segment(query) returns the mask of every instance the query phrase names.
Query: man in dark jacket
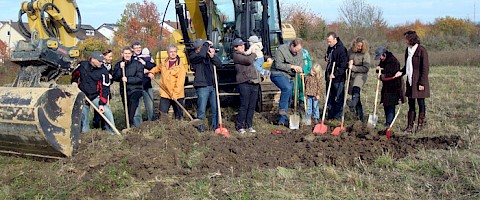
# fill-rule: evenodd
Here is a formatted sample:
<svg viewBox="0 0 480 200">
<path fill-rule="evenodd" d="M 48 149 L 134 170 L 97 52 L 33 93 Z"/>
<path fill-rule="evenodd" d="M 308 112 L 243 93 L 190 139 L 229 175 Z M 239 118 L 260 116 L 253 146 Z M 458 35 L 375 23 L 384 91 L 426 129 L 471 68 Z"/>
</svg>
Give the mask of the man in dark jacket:
<svg viewBox="0 0 480 200">
<path fill-rule="evenodd" d="M 340 39 L 334 32 L 328 32 L 327 35 L 327 41 L 328 45 L 326 57 L 327 65 L 325 72 L 325 76 L 327 89 L 328 92 L 328 86 L 331 79 L 332 83 L 329 96 L 327 105 L 328 113 L 328 119 L 330 120 L 334 119 L 337 120 L 341 120 L 341 114 L 342 116 L 344 98 L 345 76 L 348 63 L 348 57 L 347 50 Z M 335 63 L 333 74 L 332 75 L 333 63 Z"/>
<path fill-rule="evenodd" d="M 302 49 L 303 49 L 303 42 L 301 38 L 297 38 L 288 43 L 289 44 L 284 44 L 278 47 L 275 53 L 275 59 L 273 64 L 271 68 L 271 74 L 270 78 L 272 81 L 281 91 L 278 109 L 279 114 L 278 123 L 280 125 L 289 126 L 289 120 L 287 115 L 293 88 L 293 80 L 297 73 L 301 73 L 303 70 L 303 65 L 304 65 Z"/>
<path fill-rule="evenodd" d="M 148 121 L 152 121 L 155 120 L 154 104 L 153 91 L 152 87 L 151 80 L 148 76 L 148 71 L 152 69 L 156 66 L 147 47 L 142 49 L 140 42 L 136 41 L 131 46 L 133 51 L 132 60 L 136 60 L 142 64 L 144 68 L 143 83 L 143 87 L 142 96 L 140 100 L 139 105 L 136 110 L 134 119 L 136 124 L 140 124 L 143 120 L 142 115 L 142 110 L 140 104 L 142 97 L 144 103 Z"/>
<path fill-rule="evenodd" d="M 115 64 L 113 76 L 113 80 L 123 83 L 120 84 L 120 93 L 122 97 L 122 102 L 127 103 L 128 107 L 128 113 L 129 121 L 134 123 L 135 127 L 139 127 L 141 122 L 134 121 L 135 112 L 139 104 L 139 100 L 142 96 L 143 86 L 143 79 L 144 69 L 143 65 L 139 62 L 132 59 L 133 50 L 129 47 L 124 47 L 122 50 L 122 60 Z M 123 82 L 126 82 L 127 102 L 125 102 L 124 95 L 124 89 Z M 125 72 L 123 75 L 123 68 Z"/>
<path fill-rule="evenodd" d="M 393 54 L 384 47 L 380 47 L 375 50 L 376 53 L 375 60 L 380 60 L 379 64 L 376 68 L 376 70 L 381 70 L 382 74 L 377 77 L 382 81 L 381 98 L 380 103 L 382 103 L 384 107 L 384 111 L 386 120 L 385 126 L 389 127 L 393 120 L 395 114 L 396 106 L 400 102 L 404 103 L 404 96 L 403 83 L 401 78 L 395 77 L 395 75 L 400 69 L 400 64 Z"/>
<path fill-rule="evenodd" d="M 195 88 L 197 95 L 197 118 L 203 120 L 204 120 L 207 103 L 209 101 L 212 117 L 211 121 L 212 125 L 212 130 L 215 130 L 218 126 L 218 120 L 216 94 L 214 75 L 213 69 L 213 65 L 220 68 L 222 64 L 219 58 L 215 56 L 215 51 L 212 47 L 212 42 L 201 39 L 194 40 L 193 47 L 196 49 L 189 54 L 189 60 L 193 69 L 195 73 L 194 83 L 193 84 Z M 199 132 L 203 132 L 205 128 L 203 124 L 198 127 Z"/>
<path fill-rule="evenodd" d="M 237 119 L 235 126 L 236 130 L 240 133 L 245 133 L 247 129 L 251 133 L 257 132 L 253 127 L 253 118 L 256 104 L 258 96 L 260 79 L 260 72 L 256 70 L 254 64 L 257 54 L 244 55 L 245 50 L 244 41 L 240 38 L 238 38 L 233 41 L 234 50 L 232 58 L 235 64 L 236 74 L 236 78 L 240 95 L 240 106 Z"/>
<path fill-rule="evenodd" d="M 84 61 L 80 62 L 77 68 L 73 72 L 71 81 L 72 85 L 78 86 L 80 90 L 84 93 L 89 100 L 91 100 L 101 113 L 103 113 L 110 122 L 114 125 L 114 120 L 112 112 L 108 105 L 108 98 L 110 82 L 109 73 L 106 68 L 102 67 L 102 63 L 105 59 L 102 54 L 98 51 L 94 51 L 91 56 L 89 61 Z M 89 117 L 90 105 L 87 101 L 83 108 L 82 113 L 82 118 L 81 125 L 83 133 L 90 131 L 90 121 Z M 107 130 L 114 134 L 112 127 L 107 125 Z"/>
</svg>

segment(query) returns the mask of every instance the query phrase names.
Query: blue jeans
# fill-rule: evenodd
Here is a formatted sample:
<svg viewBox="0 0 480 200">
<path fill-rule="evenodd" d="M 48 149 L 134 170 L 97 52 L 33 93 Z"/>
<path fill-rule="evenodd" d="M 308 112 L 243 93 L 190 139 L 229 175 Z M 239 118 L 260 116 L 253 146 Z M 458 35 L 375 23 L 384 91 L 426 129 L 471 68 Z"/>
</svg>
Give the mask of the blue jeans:
<svg viewBox="0 0 480 200">
<path fill-rule="evenodd" d="M 82 133 L 88 132 L 90 129 L 90 120 L 89 115 L 90 109 L 90 105 L 88 102 L 83 106 L 82 115 L 81 125 L 82 129 Z M 115 124 L 112 112 L 108 105 L 103 105 L 104 109 L 104 113 L 103 113 L 108 120 L 114 125 L 116 125 Z M 92 101 L 94 105 L 98 108 L 99 106 L 99 97 L 96 98 L 92 100 Z M 106 129 L 106 130 L 112 133 L 112 135 L 115 134 L 113 130 L 107 122 Z"/>
<path fill-rule="evenodd" d="M 147 89 L 142 91 L 142 96 L 146 111 L 147 111 L 147 116 L 148 121 L 152 121 L 155 120 L 154 105 L 153 93 L 153 89 L 151 88 Z M 137 128 L 142 122 L 143 121 L 142 116 L 141 107 L 139 102 L 139 105 L 136 110 L 135 112 L 134 123 Z"/>
<path fill-rule="evenodd" d="M 307 105 L 307 109 L 306 114 L 307 119 L 310 119 L 313 112 L 313 116 L 315 119 L 319 119 L 320 118 L 319 109 L 319 103 L 317 99 L 313 96 L 307 96 L 307 102 L 306 100 Z"/>
<path fill-rule="evenodd" d="M 384 107 L 384 111 L 386 119 L 386 122 L 385 124 L 388 128 L 392 122 L 394 118 L 395 112 L 395 107 L 397 106 L 393 105 L 389 105 L 391 106 L 386 106 Z"/>
<path fill-rule="evenodd" d="M 217 105 L 215 87 L 213 86 L 207 86 L 203 87 L 196 87 L 197 99 L 197 118 L 201 120 L 205 120 L 205 115 L 207 104 L 208 103 L 210 104 L 211 114 L 211 126 L 212 130 L 214 130 L 219 127 L 218 126 L 218 118 Z M 202 131 L 204 130 L 204 126 L 203 124 L 198 128 Z"/>
<path fill-rule="evenodd" d="M 343 82 L 332 82 L 332 86 L 331 87 L 327 105 L 328 109 L 328 119 L 332 119 L 341 120 L 342 111 L 343 111 L 344 91 L 344 87 L 345 83 Z M 327 87 L 328 87 L 329 81 L 330 80 L 326 81 Z M 326 91 L 328 91 L 328 88 L 327 89 Z"/>
<path fill-rule="evenodd" d="M 263 57 L 261 58 L 257 58 L 254 63 L 254 65 L 258 72 L 263 75 L 267 75 L 265 74 L 268 73 L 268 70 L 263 69 L 262 66 L 264 62 L 264 58 Z"/>
<path fill-rule="evenodd" d="M 273 83 L 278 87 L 279 87 L 281 91 L 278 109 L 279 114 L 278 123 L 280 124 L 284 124 L 288 122 L 288 116 L 287 116 L 289 104 L 290 99 L 292 95 L 292 91 L 293 87 L 292 86 L 293 80 L 281 73 L 274 73 L 276 74 L 271 74 L 270 78 Z"/>
</svg>

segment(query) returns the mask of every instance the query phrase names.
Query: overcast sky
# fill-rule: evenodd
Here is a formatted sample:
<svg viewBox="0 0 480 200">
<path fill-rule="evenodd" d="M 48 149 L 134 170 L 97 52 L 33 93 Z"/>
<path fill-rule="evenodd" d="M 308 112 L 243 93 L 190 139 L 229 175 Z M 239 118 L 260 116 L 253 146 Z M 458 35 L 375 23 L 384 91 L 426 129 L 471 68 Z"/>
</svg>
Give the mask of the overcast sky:
<svg viewBox="0 0 480 200">
<path fill-rule="evenodd" d="M 364 0 L 369 4 L 378 6 L 383 12 L 383 16 L 390 26 L 404 24 L 407 22 L 413 22 L 417 19 L 424 23 L 434 22 L 435 18 L 449 16 L 458 18 L 474 20 L 478 23 L 480 17 L 479 8 L 480 0 L 384 0 Z M 116 23 L 123 12 L 127 3 L 138 2 L 142 0 L 135 1 L 131 0 L 77 0 L 82 16 L 82 24 L 86 24 L 91 25 L 96 28 L 104 23 Z M 339 18 L 339 7 L 343 4 L 344 0 L 280 0 L 289 4 L 294 4 L 305 5 L 313 11 L 321 16 L 329 23 Z M 20 8 L 20 3 L 26 0 L 0 0 L 0 8 L 2 8 L 0 14 L 0 21 L 6 21 L 10 20 L 17 21 L 18 12 Z M 175 20 L 174 1 L 172 1 L 167 11 L 166 19 Z M 168 0 L 154 0 L 160 13 L 164 13 Z"/>
</svg>

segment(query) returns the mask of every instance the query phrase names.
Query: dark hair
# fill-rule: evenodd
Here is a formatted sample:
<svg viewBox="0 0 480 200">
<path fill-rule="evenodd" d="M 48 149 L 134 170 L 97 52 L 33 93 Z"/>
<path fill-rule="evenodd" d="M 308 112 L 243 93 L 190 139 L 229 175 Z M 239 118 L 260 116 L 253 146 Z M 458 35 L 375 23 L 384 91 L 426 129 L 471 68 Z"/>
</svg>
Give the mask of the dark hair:
<svg viewBox="0 0 480 200">
<path fill-rule="evenodd" d="M 300 38 L 297 38 L 293 39 L 290 43 L 291 47 L 293 45 L 295 47 L 299 45 L 303 45 L 303 39 Z"/>
<path fill-rule="evenodd" d="M 133 49 L 131 47 L 127 46 L 126 46 L 122 48 L 122 52 L 123 54 L 125 50 L 129 50 L 129 51 L 133 52 Z"/>
<path fill-rule="evenodd" d="M 331 36 L 334 38 L 337 38 L 337 36 L 335 32 L 328 32 L 326 36 L 327 36 L 327 38 Z"/>
<path fill-rule="evenodd" d="M 411 45 L 420 44 L 420 40 L 418 36 L 415 31 L 411 30 L 406 32 L 405 31 L 404 35 L 407 40 L 410 46 Z"/>
<path fill-rule="evenodd" d="M 102 50 L 101 54 L 102 52 L 102 56 L 103 54 L 104 56 L 112 52 L 112 50 Z"/>
<path fill-rule="evenodd" d="M 141 46 L 141 43 L 138 41 L 136 41 L 132 43 L 131 47 L 133 48 L 134 46 L 139 45 Z"/>
</svg>

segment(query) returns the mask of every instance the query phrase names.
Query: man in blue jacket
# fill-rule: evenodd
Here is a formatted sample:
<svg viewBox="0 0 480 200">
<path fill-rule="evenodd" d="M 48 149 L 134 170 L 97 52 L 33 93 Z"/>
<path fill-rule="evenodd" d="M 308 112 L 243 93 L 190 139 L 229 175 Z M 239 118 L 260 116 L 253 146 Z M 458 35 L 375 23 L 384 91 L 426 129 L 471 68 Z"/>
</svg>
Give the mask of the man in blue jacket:
<svg viewBox="0 0 480 200">
<path fill-rule="evenodd" d="M 110 82 L 109 73 L 106 68 L 102 67 L 102 63 L 105 59 L 102 54 L 98 51 L 94 51 L 91 55 L 89 61 L 84 61 L 80 62 L 77 68 L 73 72 L 71 81 L 72 85 L 78 86 L 80 90 L 84 93 L 89 100 L 91 100 L 101 113 L 103 113 L 110 122 L 115 126 L 113 115 L 111 110 L 108 104 L 108 98 Z M 90 121 L 89 117 L 90 105 L 87 101 L 83 107 L 81 125 L 82 129 L 82 133 L 88 132 L 90 129 Z M 107 124 L 106 130 L 114 134 L 112 127 Z"/>
<path fill-rule="evenodd" d="M 193 46 L 195 50 L 189 54 L 189 60 L 195 75 L 193 86 L 194 86 L 197 94 L 197 118 L 204 121 L 207 102 L 210 104 L 211 114 L 212 114 L 211 118 L 211 130 L 215 130 L 218 126 L 218 116 L 216 96 L 214 73 L 213 65 L 220 68 L 222 64 L 219 58 L 215 56 L 215 51 L 212 47 L 213 45 L 211 41 L 206 41 L 202 39 L 198 39 L 194 41 Z M 200 132 L 204 132 L 205 128 L 203 124 L 197 127 Z"/>
</svg>

